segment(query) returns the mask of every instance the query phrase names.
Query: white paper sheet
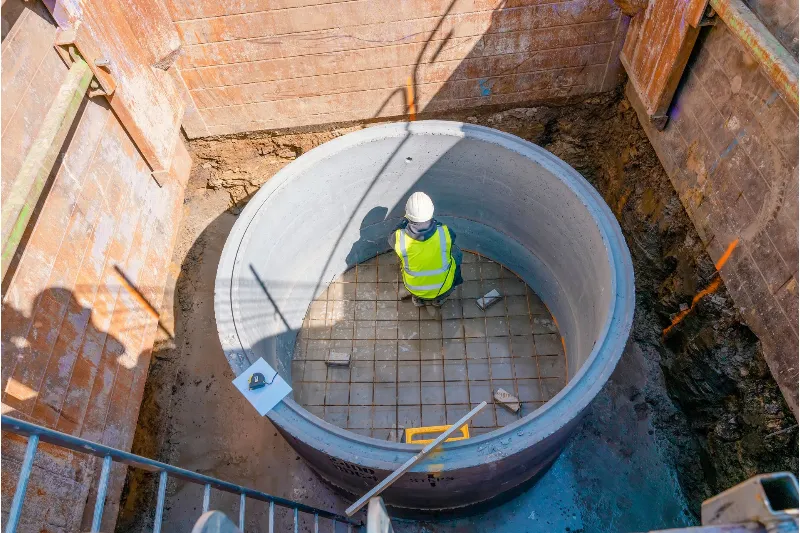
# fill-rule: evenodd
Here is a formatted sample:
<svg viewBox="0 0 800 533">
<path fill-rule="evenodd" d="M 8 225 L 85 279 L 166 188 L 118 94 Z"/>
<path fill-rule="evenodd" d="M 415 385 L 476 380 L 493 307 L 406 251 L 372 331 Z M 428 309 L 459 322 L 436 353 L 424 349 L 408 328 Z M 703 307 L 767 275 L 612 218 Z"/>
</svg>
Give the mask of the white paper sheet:
<svg viewBox="0 0 800 533">
<path fill-rule="evenodd" d="M 232 381 L 234 385 L 257 410 L 262 417 L 277 405 L 287 395 L 293 390 L 262 357 L 255 362 L 248 369 Z M 267 383 L 273 382 L 260 388 L 253 390 L 249 390 L 248 381 L 250 376 L 257 372 L 263 374 Z"/>
</svg>

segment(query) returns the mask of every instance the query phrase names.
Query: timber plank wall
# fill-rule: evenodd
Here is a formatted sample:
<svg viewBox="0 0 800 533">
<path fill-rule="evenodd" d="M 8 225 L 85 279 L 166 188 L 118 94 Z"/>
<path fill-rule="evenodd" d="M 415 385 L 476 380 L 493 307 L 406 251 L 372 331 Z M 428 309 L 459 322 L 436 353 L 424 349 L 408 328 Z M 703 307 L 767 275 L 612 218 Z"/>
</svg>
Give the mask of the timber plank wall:
<svg viewBox="0 0 800 533">
<path fill-rule="evenodd" d="M 3 413 L 127 451 L 131 447 L 157 326 L 156 319 L 124 285 L 117 272 L 117 267 L 155 307 L 159 307 L 182 211 L 183 194 L 191 162 L 182 141 L 178 138 L 169 177 L 160 188 L 149 168 L 104 97 L 85 99 L 51 176 L 52 188 L 46 193 L 18 265 L 4 293 L 2 312 L 2 392 Z M 2 194 L 6 195 L 68 69 L 53 47 L 57 26 L 41 1 L 6 0 L 3 7 L 2 78 Z M 60 451 L 43 443 L 34 466 L 19 531 L 67 532 L 88 530 L 84 511 L 90 512 L 100 464 L 88 456 Z M 2 501 L 4 525 L 27 440 L 4 434 L 2 444 Z M 102 531 L 113 530 L 126 469 L 118 464 L 113 468 Z"/>
<path fill-rule="evenodd" d="M 190 138 L 261 130 L 288 129 L 312 125 L 405 116 L 414 113 L 472 108 L 481 105 L 533 102 L 604 91 L 618 85 L 622 71 L 618 59 L 628 20 L 610 0 L 342 0 L 247 0 L 229 3 L 210 0 L 165 0 L 183 44 L 177 66 L 190 96 L 183 128 Z"/>
<path fill-rule="evenodd" d="M 798 111 L 773 85 L 750 53 L 721 21 L 714 26 L 702 29 L 669 109 L 667 127 L 661 132 L 652 126 L 632 85 L 628 85 L 626 93 L 634 104 L 642 124 L 712 259 L 723 265 L 720 273 L 742 316 L 761 341 L 767 363 L 796 417 L 798 410 Z M 748 4 L 776 37 L 797 59 L 798 11 L 796 2 L 789 0 L 749 0 Z"/>
</svg>

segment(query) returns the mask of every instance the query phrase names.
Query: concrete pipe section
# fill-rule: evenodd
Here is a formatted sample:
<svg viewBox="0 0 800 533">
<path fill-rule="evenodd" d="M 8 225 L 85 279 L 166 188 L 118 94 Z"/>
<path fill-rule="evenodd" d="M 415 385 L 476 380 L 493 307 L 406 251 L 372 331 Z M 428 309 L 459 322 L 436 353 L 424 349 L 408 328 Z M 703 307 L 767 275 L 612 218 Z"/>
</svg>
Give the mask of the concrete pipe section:
<svg viewBox="0 0 800 533">
<path fill-rule="evenodd" d="M 228 237 L 219 266 L 215 291 L 216 321 L 225 355 L 237 376 L 261 356 L 292 384 L 292 363 L 295 341 L 310 303 L 327 288 L 327 284 L 352 266 L 387 251 L 386 237 L 401 219 L 406 200 L 414 190 L 426 191 L 434 200 L 437 219 L 453 227 L 461 247 L 495 260 L 516 273 L 540 296 L 556 320 L 565 344 L 569 379 L 567 386 L 544 406 L 514 422 L 489 433 L 441 446 L 441 452 L 414 468 L 382 495 L 390 505 L 412 509 L 456 509 L 486 502 L 526 483 L 553 463 L 590 404 L 613 372 L 628 338 L 634 311 L 633 263 L 614 215 L 591 185 L 571 167 L 538 146 L 493 129 L 454 122 L 422 121 L 376 126 L 345 135 L 308 152 L 276 174 L 249 202 Z M 422 446 L 383 441 L 353 433 L 322 420 L 288 397 L 267 415 L 297 452 L 328 482 L 354 495 L 361 495 L 416 453 Z"/>
</svg>

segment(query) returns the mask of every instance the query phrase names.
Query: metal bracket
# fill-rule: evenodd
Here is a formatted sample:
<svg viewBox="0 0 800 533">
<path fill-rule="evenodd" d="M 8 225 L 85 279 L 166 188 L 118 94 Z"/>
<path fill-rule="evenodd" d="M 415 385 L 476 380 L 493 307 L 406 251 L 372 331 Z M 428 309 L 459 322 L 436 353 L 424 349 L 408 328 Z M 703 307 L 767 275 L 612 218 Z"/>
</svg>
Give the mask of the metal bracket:
<svg viewBox="0 0 800 533">
<path fill-rule="evenodd" d="M 707 526 L 753 522 L 765 526 L 768 531 L 797 531 L 798 511 L 798 482 L 793 474 L 786 472 L 758 475 L 725 491 L 718 495 L 703 502 L 701 511 L 702 525 Z M 793 526 L 788 529 L 781 529 L 786 526 Z"/>
<path fill-rule="evenodd" d="M 86 61 L 94 77 L 91 81 L 87 93 L 88 97 L 104 96 L 108 97 L 112 95 L 116 88 L 116 83 L 110 70 L 111 64 L 110 60 L 106 57 L 92 44 L 92 40 L 87 37 L 85 31 L 81 30 L 81 21 L 76 21 L 71 29 L 58 29 L 54 46 L 64 62 L 69 66 L 79 57 Z M 159 187 L 163 187 L 169 176 L 169 170 L 158 170 L 152 172 L 152 177 Z"/>
<path fill-rule="evenodd" d="M 95 86 L 90 87 L 89 97 L 102 95 L 109 96 L 113 94 L 116 88 L 116 83 L 110 71 L 110 62 L 94 45 L 92 41 L 81 28 L 80 21 L 76 21 L 71 29 L 58 29 L 54 46 L 64 62 L 70 67 L 74 61 L 76 53 L 86 61 L 96 80 Z"/>
<path fill-rule="evenodd" d="M 709 26 L 715 26 L 719 20 L 714 10 L 711 6 L 707 6 L 698 24 L 698 27 Z"/>
<path fill-rule="evenodd" d="M 164 185 L 169 178 L 169 171 L 163 170 L 159 170 L 157 171 L 152 171 L 151 174 L 154 180 L 158 185 L 159 187 L 163 188 Z"/>
<path fill-rule="evenodd" d="M 665 128 L 669 119 L 668 115 L 664 114 L 659 115 L 654 115 L 650 116 L 650 121 L 652 126 L 658 131 L 663 131 Z"/>
<path fill-rule="evenodd" d="M 106 95 L 105 91 L 101 87 L 96 78 L 93 78 L 90 84 L 89 89 L 87 94 L 89 98 L 93 98 L 97 96 L 102 96 Z"/>
</svg>

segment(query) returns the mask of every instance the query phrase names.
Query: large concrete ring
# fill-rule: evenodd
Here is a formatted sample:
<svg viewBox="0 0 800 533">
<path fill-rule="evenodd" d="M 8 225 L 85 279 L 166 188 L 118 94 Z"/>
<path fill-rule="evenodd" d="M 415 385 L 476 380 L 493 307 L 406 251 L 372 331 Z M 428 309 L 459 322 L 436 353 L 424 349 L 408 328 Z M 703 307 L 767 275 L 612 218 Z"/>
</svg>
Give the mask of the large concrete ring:
<svg viewBox="0 0 800 533">
<path fill-rule="evenodd" d="M 401 218 L 406 200 L 414 190 L 427 191 L 436 205 L 436 217 L 456 230 L 460 247 L 484 254 L 514 270 L 542 298 L 557 321 L 567 352 L 569 383 L 553 400 L 523 418 L 489 434 L 443 445 L 440 453 L 416 466 L 382 495 L 390 505 L 412 509 L 455 509 L 486 502 L 534 478 L 556 459 L 577 424 L 616 366 L 628 338 L 634 311 L 634 279 L 630 254 L 615 217 L 594 188 L 570 166 L 534 144 L 490 128 L 446 121 L 424 121 L 376 126 L 345 135 L 308 152 L 276 174 L 249 201 L 227 239 L 218 270 L 215 291 L 216 320 L 224 353 L 237 376 L 261 356 L 290 383 L 294 343 L 309 304 L 334 278 L 349 267 L 388 249 L 387 237 Z M 361 495 L 419 451 L 422 446 L 382 441 L 358 435 L 321 420 L 288 397 L 267 415 L 295 449 L 324 479 L 354 495 Z"/>
</svg>

